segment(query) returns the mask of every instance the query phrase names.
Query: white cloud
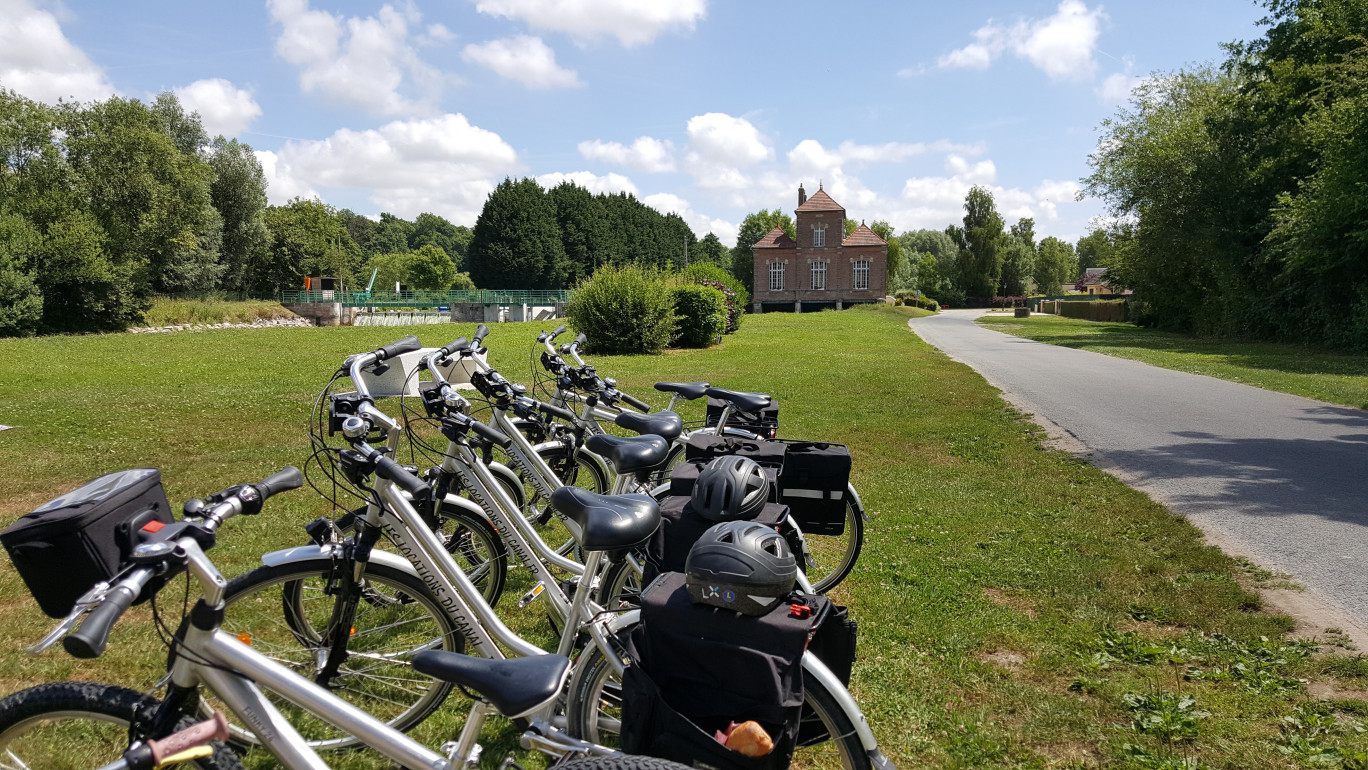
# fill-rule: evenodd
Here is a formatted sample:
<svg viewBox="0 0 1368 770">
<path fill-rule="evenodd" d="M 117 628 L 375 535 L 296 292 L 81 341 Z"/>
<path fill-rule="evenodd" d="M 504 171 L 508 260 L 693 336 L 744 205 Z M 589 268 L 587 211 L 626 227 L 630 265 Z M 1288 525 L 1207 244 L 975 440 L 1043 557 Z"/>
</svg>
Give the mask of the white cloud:
<svg viewBox="0 0 1368 770">
<path fill-rule="evenodd" d="M 692 150 L 708 161 L 737 166 L 745 166 L 773 158 L 773 150 L 756 129 L 749 121 L 722 113 L 708 113 L 691 118 L 686 126 Z"/>
<path fill-rule="evenodd" d="M 1035 217 L 1038 225 L 1055 222 L 1060 218 L 1059 206 L 1073 203 L 1080 186 L 1074 181 L 1043 180 L 1033 191 L 996 185 L 998 175 L 995 163 L 989 159 L 973 162 L 957 154 L 949 154 L 945 161 L 945 176 L 914 177 L 906 180 L 899 201 L 879 200 L 871 218 L 887 219 L 899 230 L 927 227 L 940 229 L 948 223 L 961 221 L 963 214 L 963 204 L 968 191 L 975 186 L 984 186 L 993 193 L 996 206 L 1009 224 L 1022 217 Z"/>
<path fill-rule="evenodd" d="M 687 223 L 692 231 L 700 238 L 710 232 L 718 236 L 720 242 L 725 245 L 733 244 L 739 232 L 739 224 L 721 219 L 713 218 L 694 210 L 688 201 L 672 193 L 657 193 L 641 198 L 642 202 L 663 214 L 677 214 Z"/>
<path fill-rule="evenodd" d="M 51 12 L 37 9 L 29 0 L 0 0 L 0 84 L 28 98 L 53 104 L 59 99 L 73 99 L 83 101 L 108 98 L 116 93 L 100 67 L 96 66 L 83 52 L 66 38 L 56 17 Z"/>
<path fill-rule="evenodd" d="M 456 34 L 450 31 L 445 25 L 439 23 L 435 23 L 427 26 L 425 35 L 420 38 L 420 42 L 425 45 L 439 45 L 452 42 L 457 38 Z"/>
<path fill-rule="evenodd" d="M 539 175 L 535 178 L 541 186 L 548 190 L 566 181 L 570 181 L 594 194 L 612 194 L 622 192 L 638 195 L 639 191 L 629 178 L 615 173 L 600 176 L 588 171 L 566 173 L 556 172 Z"/>
<path fill-rule="evenodd" d="M 233 137 L 247 128 L 263 112 L 250 91 L 238 88 L 224 78 L 199 80 L 173 91 L 186 110 L 199 113 L 206 130 L 211 137 L 218 134 Z"/>
<path fill-rule="evenodd" d="M 1114 73 L 1106 78 L 1097 90 L 1098 96 L 1106 103 L 1115 104 L 1127 101 L 1133 90 L 1145 82 L 1148 78 L 1141 76 L 1134 76 L 1124 73 Z"/>
<path fill-rule="evenodd" d="M 583 44 L 605 37 L 615 37 L 624 47 L 633 47 L 651 42 L 662 32 L 671 28 L 691 30 L 705 16 L 706 0 L 537 0 L 475 0 L 475 7 L 480 13 L 519 20 L 536 29 L 563 33 Z"/>
<path fill-rule="evenodd" d="M 1003 53 L 1009 52 L 1030 62 L 1054 79 L 1090 79 L 1098 67 L 1093 55 L 1105 15 L 1100 7 L 1090 10 L 1082 0 L 1062 0 L 1054 15 L 1041 20 L 1023 20 L 1010 27 L 990 22 L 974 33 L 975 42 L 939 58 L 939 67 L 985 69 Z"/>
<path fill-rule="evenodd" d="M 370 201 L 380 209 L 409 219 L 424 211 L 434 212 L 460 224 L 472 224 L 500 177 L 520 171 L 516 151 L 495 133 L 472 125 L 461 114 L 445 114 L 434 118 L 392 122 L 379 128 L 360 131 L 342 128 L 326 139 L 288 142 L 276 153 L 258 153 L 271 185 L 267 191 L 272 203 L 280 204 L 293 195 L 318 192 L 359 190 L 368 193 Z"/>
<path fill-rule="evenodd" d="M 377 16 L 343 18 L 325 11 L 310 9 L 308 0 L 267 0 L 271 18 L 282 27 L 275 49 L 281 57 L 300 69 L 300 86 L 306 92 L 320 94 L 333 103 L 378 115 L 389 115 L 428 111 L 427 103 L 436 97 L 443 79 L 441 74 L 421 61 L 409 39 L 409 25 L 419 25 L 420 16 L 411 4 L 400 11 L 390 4 L 383 5 Z M 416 88 L 421 90 L 425 98 L 415 100 L 409 95 Z"/>
<path fill-rule="evenodd" d="M 522 83 L 530 88 L 541 89 L 563 87 L 573 87 L 582 85 L 574 71 L 559 67 L 555 61 L 555 54 L 540 38 L 528 36 L 493 40 L 485 43 L 468 45 L 462 52 L 462 57 L 465 61 L 481 65 L 502 76 Z"/>
<path fill-rule="evenodd" d="M 675 171 L 674 144 L 668 140 L 662 141 L 651 137 L 641 136 L 629 146 L 616 142 L 606 142 L 598 140 L 579 142 L 578 149 L 582 156 L 589 160 L 597 160 L 626 166 L 634 170 L 650 173 L 660 173 Z"/>
</svg>

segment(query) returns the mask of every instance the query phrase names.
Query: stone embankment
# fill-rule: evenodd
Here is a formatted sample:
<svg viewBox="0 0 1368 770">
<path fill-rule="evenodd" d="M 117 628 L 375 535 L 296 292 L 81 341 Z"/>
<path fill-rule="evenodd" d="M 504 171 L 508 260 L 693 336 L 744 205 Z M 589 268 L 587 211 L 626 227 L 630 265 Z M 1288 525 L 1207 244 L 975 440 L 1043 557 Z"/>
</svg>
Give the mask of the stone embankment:
<svg viewBox="0 0 1368 770">
<path fill-rule="evenodd" d="M 188 324 L 157 327 L 147 327 L 131 328 L 127 332 L 138 334 L 161 333 L 223 329 L 246 329 L 288 327 L 311 327 L 315 325 L 312 320 L 304 318 L 289 318 L 267 319 L 259 318 L 251 322 L 239 323 L 224 322 L 215 324 Z"/>
</svg>

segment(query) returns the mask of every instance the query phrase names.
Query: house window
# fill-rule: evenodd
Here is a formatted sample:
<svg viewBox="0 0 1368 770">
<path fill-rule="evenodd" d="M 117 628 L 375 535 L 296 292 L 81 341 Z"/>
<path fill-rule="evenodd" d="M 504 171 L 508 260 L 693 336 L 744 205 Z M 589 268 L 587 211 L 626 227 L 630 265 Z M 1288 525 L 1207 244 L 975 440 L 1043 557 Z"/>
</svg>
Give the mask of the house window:
<svg viewBox="0 0 1368 770">
<path fill-rule="evenodd" d="M 826 225 L 821 225 L 813 228 L 813 248 L 820 248 L 825 247 L 825 239 Z"/>
<path fill-rule="evenodd" d="M 775 292 L 784 290 L 785 286 L 785 263 L 771 263 L 769 266 L 769 290 Z"/>
<path fill-rule="evenodd" d="M 811 268 L 811 289 L 815 291 L 826 290 L 826 285 L 827 263 L 821 261 L 817 262 L 813 262 Z"/>
<path fill-rule="evenodd" d="M 869 261 L 863 260 L 853 261 L 853 290 L 869 290 Z"/>
</svg>

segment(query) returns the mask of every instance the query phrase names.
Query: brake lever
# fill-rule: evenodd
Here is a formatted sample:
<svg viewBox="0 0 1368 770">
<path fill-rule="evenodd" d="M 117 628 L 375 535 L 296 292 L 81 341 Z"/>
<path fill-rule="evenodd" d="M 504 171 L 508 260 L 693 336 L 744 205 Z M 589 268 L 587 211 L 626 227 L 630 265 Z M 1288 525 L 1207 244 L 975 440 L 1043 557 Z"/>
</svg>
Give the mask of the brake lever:
<svg viewBox="0 0 1368 770">
<path fill-rule="evenodd" d="M 107 582 L 101 581 L 94 586 L 77 600 L 70 614 L 55 627 L 40 641 L 25 650 L 32 654 L 40 654 L 55 645 L 74 629 L 85 615 L 97 606 L 105 597 L 111 585 Z"/>
</svg>

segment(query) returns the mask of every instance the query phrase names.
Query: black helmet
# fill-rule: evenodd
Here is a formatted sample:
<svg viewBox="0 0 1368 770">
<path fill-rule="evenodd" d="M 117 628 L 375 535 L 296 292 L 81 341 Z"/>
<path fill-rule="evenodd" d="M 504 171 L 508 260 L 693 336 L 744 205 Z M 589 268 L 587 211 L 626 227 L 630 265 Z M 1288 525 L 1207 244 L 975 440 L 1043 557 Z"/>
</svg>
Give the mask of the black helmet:
<svg viewBox="0 0 1368 770">
<path fill-rule="evenodd" d="M 770 527 L 753 522 L 733 521 L 717 524 L 708 529 L 692 547 L 686 561 L 686 583 L 692 602 L 733 610 L 748 615 L 763 615 L 793 591 L 798 569 L 796 561 L 783 536 Z"/>
<path fill-rule="evenodd" d="M 753 519 L 768 500 L 770 492 L 770 482 L 759 465 L 753 459 L 737 456 L 721 456 L 714 459 L 700 472 L 691 494 L 691 504 L 695 513 L 709 520 L 718 522 Z"/>
</svg>

